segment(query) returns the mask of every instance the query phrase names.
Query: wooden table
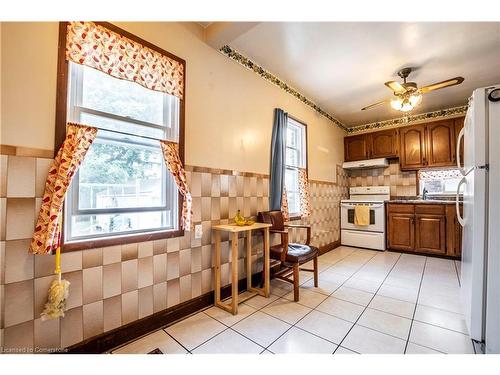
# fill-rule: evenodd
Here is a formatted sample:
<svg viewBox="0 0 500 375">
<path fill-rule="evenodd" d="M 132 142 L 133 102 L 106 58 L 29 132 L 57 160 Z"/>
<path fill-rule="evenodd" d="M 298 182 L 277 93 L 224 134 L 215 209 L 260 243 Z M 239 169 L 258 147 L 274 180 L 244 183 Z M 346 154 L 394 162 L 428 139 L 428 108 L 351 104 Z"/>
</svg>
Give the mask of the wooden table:
<svg viewBox="0 0 500 375">
<path fill-rule="evenodd" d="M 269 228 L 272 224 L 258 223 L 246 226 L 228 225 L 216 225 L 212 227 L 215 233 L 215 305 L 235 315 L 238 313 L 238 304 L 258 295 L 269 297 L 270 291 L 270 269 Z M 231 279 L 231 304 L 221 302 L 221 294 L 220 290 L 221 286 L 221 233 L 223 231 L 231 233 L 232 278 Z M 264 232 L 264 239 L 263 243 L 264 247 L 264 288 L 258 288 L 252 287 L 252 231 L 261 230 Z M 238 236 L 240 232 L 246 232 L 246 263 L 247 285 L 247 290 L 250 294 L 239 300 L 238 295 Z"/>
</svg>

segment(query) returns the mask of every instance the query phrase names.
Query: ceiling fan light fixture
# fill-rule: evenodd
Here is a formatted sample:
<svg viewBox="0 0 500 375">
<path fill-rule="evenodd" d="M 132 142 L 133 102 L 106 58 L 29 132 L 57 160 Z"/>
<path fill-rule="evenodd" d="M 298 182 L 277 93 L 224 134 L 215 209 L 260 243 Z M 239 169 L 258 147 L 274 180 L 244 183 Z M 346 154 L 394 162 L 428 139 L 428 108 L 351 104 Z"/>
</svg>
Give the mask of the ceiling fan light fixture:
<svg viewBox="0 0 500 375">
<path fill-rule="evenodd" d="M 409 100 L 412 106 L 415 107 L 419 105 L 421 103 L 422 99 L 422 95 L 420 93 L 417 93 L 410 95 Z"/>
<path fill-rule="evenodd" d="M 396 110 L 401 110 L 402 105 L 403 101 L 403 99 L 399 98 L 395 98 L 390 101 L 390 103 L 391 107 Z"/>
</svg>

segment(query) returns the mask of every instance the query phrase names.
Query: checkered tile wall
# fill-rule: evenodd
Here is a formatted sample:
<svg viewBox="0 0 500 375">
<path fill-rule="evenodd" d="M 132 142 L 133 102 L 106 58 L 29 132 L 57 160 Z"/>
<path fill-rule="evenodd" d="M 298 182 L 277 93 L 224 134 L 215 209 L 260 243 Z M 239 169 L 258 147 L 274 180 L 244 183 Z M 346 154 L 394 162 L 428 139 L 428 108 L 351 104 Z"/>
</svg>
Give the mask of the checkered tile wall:
<svg viewBox="0 0 500 375">
<path fill-rule="evenodd" d="M 31 256 L 27 251 L 40 204 L 47 172 L 51 159 L 10 155 L 0 155 L 0 290 L 0 346 L 6 351 L 17 348 L 29 351 L 36 347 L 44 349 L 63 348 L 191 299 L 213 290 L 213 271 L 211 225 L 229 222 L 239 208 L 245 216 L 255 216 L 259 210 L 268 210 L 268 176 L 187 166 L 187 179 L 192 192 L 195 224 L 202 224 L 203 237 L 195 240 L 193 231 L 183 237 L 64 253 L 62 257 L 63 277 L 71 283 L 66 315 L 63 319 L 42 322 L 39 317 L 47 297 L 47 290 L 53 279 L 54 256 L 48 255 Z M 324 246 L 339 239 L 339 200 L 347 195 L 347 177 L 339 166 L 337 184 L 314 181 L 310 184 L 312 215 L 308 220 L 313 225 L 313 245 Z M 228 239 L 223 237 L 222 248 L 222 285 L 228 284 L 230 279 L 230 248 Z M 255 269 L 261 267 L 259 252 L 262 252 L 262 239 L 257 235 L 254 240 L 255 249 L 254 254 Z M 245 277 L 244 256 L 245 247 L 241 237 L 239 260 L 240 277 Z M 306 234 L 292 233 L 292 239 L 299 239 Z"/>
<path fill-rule="evenodd" d="M 399 165 L 399 160 L 390 160 L 388 168 L 367 169 L 361 170 L 350 170 L 348 180 L 350 187 L 365 186 L 390 186 L 390 197 L 413 196 L 417 195 L 417 176 L 415 171 L 401 171 Z"/>
</svg>

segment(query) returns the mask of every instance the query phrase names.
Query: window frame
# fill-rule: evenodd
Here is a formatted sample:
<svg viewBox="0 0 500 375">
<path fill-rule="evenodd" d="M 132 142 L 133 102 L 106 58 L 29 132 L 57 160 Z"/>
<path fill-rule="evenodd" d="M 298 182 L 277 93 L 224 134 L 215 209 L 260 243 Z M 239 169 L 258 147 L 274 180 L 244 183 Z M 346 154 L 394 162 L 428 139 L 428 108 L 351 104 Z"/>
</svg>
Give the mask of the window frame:
<svg viewBox="0 0 500 375">
<path fill-rule="evenodd" d="M 303 121 L 289 114 L 288 115 L 288 120 L 292 120 L 299 125 L 303 126 L 304 129 L 303 150 L 305 161 L 302 161 L 304 167 L 303 167 L 306 171 L 308 176 L 308 162 L 309 158 L 308 153 L 308 139 L 307 124 Z M 300 212 L 294 213 L 296 212 L 289 212 L 290 217 L 289 218 L 290 221 L 295 220 L 301 220 Z M 285 175 L 286 173 L 286 169 L 291 169 L 286 163 L 286 151 L 285 152 Z M 289 148 L 285 140 L 285 150 Z M 294 167 L 298 169 L 302 167 Z M 288 121 L 287 122 L 287 129 L 288 127 Z"/>
<path fill-rule="evenodd" d="M 66 126 L 68 118 L 69 63 L 66 59 L 66 39 L 68 22 L 60 22 L 59 27 L 56 100 L 56 116 L 54 147 L 54 158 L 66 137 Z M 123 244 L 184 236 L 184 231 L 181 227 L 181 217 L 183 201 L 182 193 L 178 192 L 177 229 L 173 230 L 162 230 L 142 233 L 124 234 L 119 236 L 103 238 L 94 238 L 86 239 L 76 242 L 72 242 L 64 243 L 65 214 L 63 216 L 61 246 L 64 251 L 74 251 Z M 183 165 L 185 162 L 185 109 L 186 87 L 186 64 L 185 60 L 147 41 L 108 22 L 94 22 L 95 24 L 100 25 L 106 28 L 143 45 L 179 62 L 183 66 L 184 72 L 183 78 L 184 92 L 183 99 L 179 99 L 179 155 Z"/>
</svg>

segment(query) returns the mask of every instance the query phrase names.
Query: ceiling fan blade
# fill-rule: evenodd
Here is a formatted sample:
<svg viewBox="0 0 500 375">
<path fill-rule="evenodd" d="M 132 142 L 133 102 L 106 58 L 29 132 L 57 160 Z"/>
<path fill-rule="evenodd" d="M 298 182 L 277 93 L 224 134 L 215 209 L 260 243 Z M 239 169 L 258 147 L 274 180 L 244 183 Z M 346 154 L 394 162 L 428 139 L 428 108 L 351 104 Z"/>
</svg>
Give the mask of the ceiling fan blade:
<svg viewBox="0 0 500 375">
<path fill-rule="evenodd" d="M 422 87 L 419 89 L 420 93 L 425 94 L 431 91 L 432 91 L 452 86 L 460 84 L 464 81 L 464 77 L 456 77 L 443 81 L 439 82 L 429 85 Z"/>
<path fill-rule="evenodd" d="M 389 81 L 384 83 L 387 87 L 395 93 L 402 93 L 406 91 L 405 87 L 400 84 L 399 82 L 393 81 Z"/>
<path fill-rule="evenodd" d="M 381 101 L 367 106 L 362 108 L 361 110 L 365 110 L 370 109 L 377 106 L 387 103 L 391 102 L 390 101 L 390 99 L 386 99 L 386 100 Z"/>
</svg>

